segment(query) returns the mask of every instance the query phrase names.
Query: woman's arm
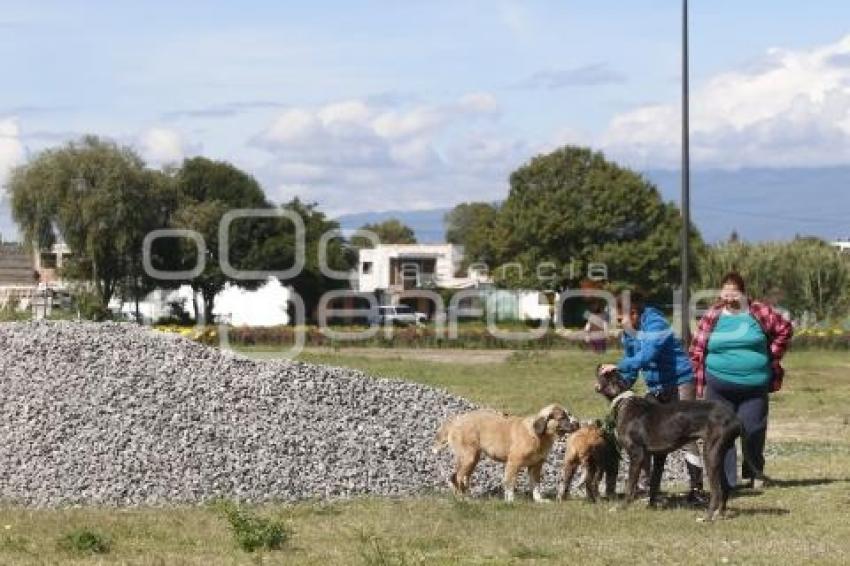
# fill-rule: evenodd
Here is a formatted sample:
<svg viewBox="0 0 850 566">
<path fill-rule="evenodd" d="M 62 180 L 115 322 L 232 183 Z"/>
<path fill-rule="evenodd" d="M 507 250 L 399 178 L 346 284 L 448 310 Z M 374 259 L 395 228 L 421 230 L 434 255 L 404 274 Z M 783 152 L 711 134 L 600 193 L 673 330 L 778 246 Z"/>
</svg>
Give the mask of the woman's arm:
<svg viewBox="0 0 850 566">
<path fill-rule="evenodd" d="M 756 302 L 751 305 L 751 313 L 755 316 L 766 335 L 768 342 L 768 349 L 771 359 L 772 378 L 770 382 L 769 391 L 774 392 L 781 389 L 785 373 L 780 361 L 789 347 L 793 334 L 793 325 L 777 310 L 766 304 Z"/>
<path fill-rule="evenodd" d="M 752 312 L 758 321 L 764 332 L 768 340 L 768 348 L 772 359 L 778 361 L 783 357 L 789 346 L 793 335 L 793 324 L 783 316 L 779 311 L 764 303 L 754 302 L 751 308 Z"/>
<path fill-rule="evenodd" d="M 720 307 L 715 305 L 701 318 L 696 332 L 690 346 L 689 353 L 695 378 L 696 396 L 702 398 L 705 385 L 705 359 L 707 352 L 707 347 L 710 336 L 720 312 Z"/>
<path fill-rule="evenodd" d="M 772 318 L 771 331 L 770 352 L 773 358 L 778 360 L 783 357 L 787 350 L 793 337 L 793 324 L 780 313 L 771 307 Z"/>
</svg>

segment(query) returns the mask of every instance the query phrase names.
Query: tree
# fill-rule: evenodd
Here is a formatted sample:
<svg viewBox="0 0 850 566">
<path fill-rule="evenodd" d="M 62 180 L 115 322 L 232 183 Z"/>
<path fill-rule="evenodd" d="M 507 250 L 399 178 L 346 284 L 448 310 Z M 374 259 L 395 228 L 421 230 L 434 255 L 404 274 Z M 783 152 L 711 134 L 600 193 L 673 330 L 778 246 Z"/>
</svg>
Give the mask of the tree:
<svg viewBox="0 0 850 566">
<path fill-rule="evenodd" d="M 382 222 L 363 225 L 360 229 L 373 232 L 378 236 L 381 244 L 413 244 L 417 243 L 414 230 L 409 227 L 397 219 L 392 218 Z M 358 248 L 363 248 L 372 247 L 372 242 L 367 238 L 360 236 L 354 236 L 351 241 L 354 246 Z"/>
<path fill-rule="evenodd" d="M 171 227 L 197 231 L 204 239 L 208 255 L 204 270 L 199 276 L 186 281 L 162 282 L 165 287 L 185 283 L 191 286 L 195 294 L 201 293 L 202 301 L 201 309 L 193 302 L 196 319 L 211 320 L 214 298 L 229 281 L 244 288 L 254 289 L 264 282 L 257 280 L 232 279 L 224 273 L 219 262 L 219 227 L 223 217 L 228 211 L 238 209 L 271 209 L 260 186 L 253 177 L 227 162 L 210 160 L 201 156 L 184 160 L 181 167 L 176 172 L 174 181 L 181 200 L 181 205 L 171 218 Z M 247 218 L 233 221 L 228 229 L 229 260 L 234 269 L 247 270 L 272 269 L 257 262 L 264 258 L 253 251 L 273 229 L 275 219 L 257 218 Z M 194 242 L 181 240 L 181 252 L 176 266 L 172 265 L 172 269 L 185 269 L 195 264 L 197 251 Z"/>
<path fill-rule="evenodd" d="M 150 276 L 144 269 L 143 260 L 144 237 L 155 230 L 169 225 L 171 216 L 180 208 L 181 198 L 171 173 L 146 169 L 144 173 L 147 190 L 144 194 L 139 194 L 127 204 L 136 213 L 128 216 L 128 260 L 125 279 L 118 284 L 118 291 L 123 298 L 129 298 L 134 302 L 136 317 L 140 318 L 139 305 L 140 300 L 160 285 L 160 281 Z M 179 247 L 179 243 L 172 239 L 157 239 L 150 250 L 153 257 L 157 250 L 168 250 L 161 252 L 161 256 L 175 257 L 176 251 Z"/>
<path fill-rule="evenodd" d="M 133 150 L 93 136 L 87 136 L 78 141 L 70 142 L 60 148 L 45 150 L 27 163 L 14 169 L 7 186 L 11 199 L 13 217 L 19 225 L 27 247 L 48 248 L 60 237 L 70 248 L 74 258 L 66 272 L 67 277 L 91 280 L 103 313 L 117 288 L 131 274 L 136 273 L 140 258 L 140 242 L 152 224 L 144 212 L 161 204 L 153 202 L 163 194 L 157 188 L 157 179 Z"/>
<path fill-rule="evenodd" d="M 320 271 L 319 258 L 319 247 L 322 236 L 330 232 L 339 231 L 340 225 L 335 221 L 329 220 L 324 213 L 318 210 L 315 203 L 304 203 L 296 198 L 289 202 L 282 204 L 280 208 L 296 213 L 302 220 L 305 230 L 305 263 L 303 269 L 292 278 L 280 281 L 285 285 L 290 286 L 304 302 L 306 319 L 311 321 L 315 320 L 316 309 L 322 296 L 326 291 L 348 287 L 349 280 L 332 278 Z M 285 269 L 294 263 L 295 238 L 292 223 L 284 219 L 270 227 L 271 231 L 262 237 L 260 246 L 256 250 L 257 256 L 256 261 L 280 270 Z M 356 249 L 352 248 L 342 237 L 330 239 L 326 244 L 326 264 L 332 271 L 347 272 L 356 265 Z M 292 311 L 290 311 L 290 320 L 294 320 Z"/>
<path fill-rule="evenodd" d="M 606 160 L 602 154 L 585 148 L 567 146 L 549 154 L 536 157 L 510 175 L 510 194 L 500 208 L 497 220 L 490 236 L 498 263 L 518 262 L 523 270 L 497 270 L 495 274 L 502 284 L 516 287 L 572 286 L 585 274 L 589 262 L 605 264 L 609 281 L 613 287 L 638 287 L 654 299 L 668 299 L 680 280 L 680 250 L 679 237 L 681 217 L 676 206 L 663 201 L 656 187 L 640 175 Z M 555 265 L 556 281 L 539 279 L 536 269 L 547 262 Z M 691 226 L 691 242 L 698 255 L 703 243 L 696 229 Z M 552 268 L 543 271 L 552 274 Z"/>
<path fill-rule="evenodd" d="M 446 242 L 464 246 L 464 266 L 474 263 L 484 263 L 492 267 L 495 257 L 495 251 L 491 236 L 497 221 L 499 210 L 498 206 L 489 203 L 477 202 L 459 204 L 446 214 L 444 218 L 446 229 Z"/>
</svg>

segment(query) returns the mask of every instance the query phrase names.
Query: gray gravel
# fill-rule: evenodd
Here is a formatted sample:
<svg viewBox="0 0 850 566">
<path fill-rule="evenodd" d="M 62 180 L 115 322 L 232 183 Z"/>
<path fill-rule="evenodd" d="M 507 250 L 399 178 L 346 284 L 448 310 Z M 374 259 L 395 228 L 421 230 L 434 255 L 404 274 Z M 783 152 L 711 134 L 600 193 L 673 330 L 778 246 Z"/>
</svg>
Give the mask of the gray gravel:
<svg viewBox="0 0 850 566">
<path fill-rule="evenodd" d="M 0 323 L 0 498 L 2 502 L 42 507 L 79 504 L 126 505 L 200 502 L 220 497 L 254 501 L 340 498 L 361 495 L 403 496 L 444 489 L 450 458 L 447 451 L 435 457 L 430 450 L 435 431 L 445 417 L 474 408 L 473 404 L 442 390 L 398 380 L 376 379 L 354 370 L 283 361 L 254 361 L 128 323 L 46 322 Z M 474 476 L 474 494 L 499 492 L 501 467 L 484 461 Z M 553 491 L 564 446 L 555 447 L 546 474 L 546 488 Z M 668 464 L 667 480 L 681 478 L 684 465 L 678 456 Z"/>
</svg>

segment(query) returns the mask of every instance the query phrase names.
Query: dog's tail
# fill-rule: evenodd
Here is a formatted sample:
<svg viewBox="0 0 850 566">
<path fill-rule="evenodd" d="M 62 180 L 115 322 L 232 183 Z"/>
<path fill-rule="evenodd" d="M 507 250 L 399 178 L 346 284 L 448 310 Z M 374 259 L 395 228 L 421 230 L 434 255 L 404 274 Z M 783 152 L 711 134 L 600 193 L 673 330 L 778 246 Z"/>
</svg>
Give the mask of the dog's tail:
<svg viewBox="0 0 850 566">
<path fill-rule="evenodd" d="M 443 423 L 438 430 L 432 446 L 432 453 L 437 454 L 446 447 L 448 446 L 448 438 L 451 421 L 450 420 Z"/>
</svg>

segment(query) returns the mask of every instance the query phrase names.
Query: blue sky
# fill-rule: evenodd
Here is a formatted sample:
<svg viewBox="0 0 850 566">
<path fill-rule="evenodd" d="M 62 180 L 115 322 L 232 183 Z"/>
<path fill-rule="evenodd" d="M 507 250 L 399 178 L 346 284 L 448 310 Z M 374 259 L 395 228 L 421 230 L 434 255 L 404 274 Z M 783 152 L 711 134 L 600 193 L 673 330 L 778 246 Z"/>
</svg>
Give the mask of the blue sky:
<svg viewBox="0 0 850 566">
<path fill-rule="evenodd" d="M 496 200 L 507 194 L 507 174 L 535 154 L 568 142 L 591 145 L 638 169 L 675 168 L 678 149 L 679 42 L 680 2 L 671 0 L 522 2 L 492 1 L 249 2 L 0 2 L 0 66 L 6 74 L 0 94 L 0 181 L 9 168 L 44 148 L 92 132 L 135 147 L 155 167 L 196 153 L 232 161 L 257 176 L 272 199 L 284 200 L 296 195 L 315 201 L 332 214 L 369 210 L 442 207 L 466 200 Z M 850 165 L 850 4 L 836 1 L 691 1 L 694 167 L 760 167 Z"/>
</svg>

